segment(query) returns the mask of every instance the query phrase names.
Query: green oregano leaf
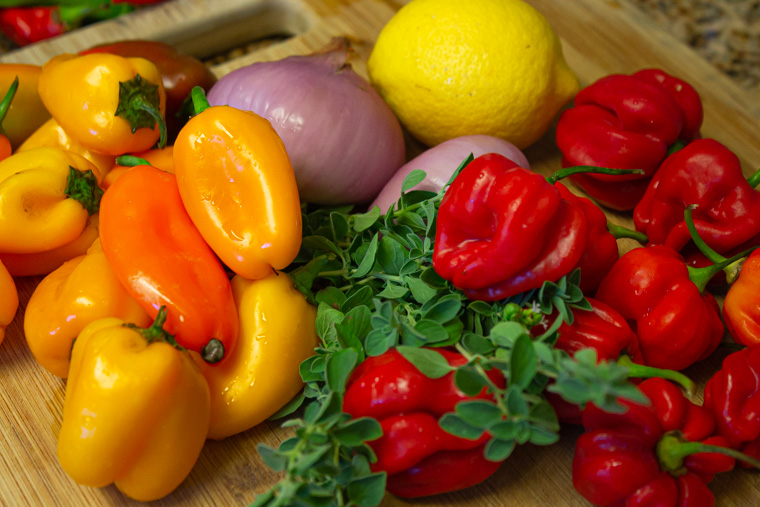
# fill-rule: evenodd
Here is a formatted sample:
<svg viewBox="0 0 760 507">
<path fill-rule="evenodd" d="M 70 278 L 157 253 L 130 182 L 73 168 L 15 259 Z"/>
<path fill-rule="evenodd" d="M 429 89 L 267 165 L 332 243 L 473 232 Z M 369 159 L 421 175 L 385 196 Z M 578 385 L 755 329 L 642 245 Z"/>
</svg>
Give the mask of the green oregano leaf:
<svg viewBox="0 0 760 507">
<path fill-rule="evenodd" d="M 534 350 L 533 343 L 526 334 L 521 334 L 516 340 L 512 349 L 512 355 L 510 365 L 510 370 L 509 381 L 510 385 L 525 388 L 531 383 L 537 372 L 537 357 Z"/>
<path fill-rule="evenodd" d="M 418 169 L 414 169 L 404 178 L 401 189 L 402 193 L 405 193 L 423 181 L 426 177 L 425 171 Z"/>
<path fill-rule="evenodd" d="M 375 263 L 378 245 L 378 236 L 376 233 L 373 237 L 356 271 L 351 276 L 351 278 L 360 278 L 366 276 L 372 269 Z"/>
<path fill-rule="evenodd" d="M 347 380 L 354 367 L 357 363 L 359 356 L 359 352 L 351 348 L 338 350 L 328 358 L 326 363 L 325 378 L 328 388 L 335 392 L 342 393 L 345 389 Z"/>
<path fill-rule="evenodd" d="M 278 472 L 285 470 L 287 463 L 287 458 L 276 450 L 260 442 L 257 446 L 257 450 L 262 459 L 269 467 Z"/>
<path fill-rule="evenodd" d="M 434 350 L 401 345 L 397 347 L 398 352 L 418 369 L 422 373 L 429 378 L 435 379 L 443 377 L 454 369 L 448 362 L 443 355 Z"/>
<path fill-rule="evenodd" d="M 362 214 L 356 214 L 352 215 L 353 221 L 353 227 L 356 232 L 362 232 L 372 227 L 378 220 L 382 214 L 380 207 L 376 206 L 367 212 Z"/>
<path fill-rule="evenodd" d="M 484 431 L 483 429 L 471 425 L 464 421 L 461 417 L 454 413 L 445 413 L 439 420 L 439 426 L 447 432 L 459 437 L 469 440 L 476 440 L 481 437 Z"/>
<path fill-rule="evenodd" d="M 474 427 L 485 429 L 498 422 L 502 419 L 503 414 L 497 405 L 491 401 L 481 400 L 472 400 L 470 401 L 460 401 L 455 407 L 456 414 L 464 421 Z"/>
<path fill-rule="evenodd" d="M 457 369 L 454 377 L 456 386 L 464 393 L 469 396 L 477 396 L 487 384 L 486 379 L 471 365 L 465 365 Z"/>
<path fill-rule="evenodd" d="M 484 455 L 487 460 L 494 462 L 501 462 L 507 459 L 515 449 L 516 445 L 515 440 L 504 440 L 495 438 L 491 438 L 487 443 L 484 451 Z"/>
<path fill-rule="evenodd" d="M 385 494 L 387 474 L 384 472 L 379 472 L 374 474 L 354 480 L 348 484 L 347 491 L 350 501 L 359 507 L 374 507 L 380 504 Z"/>
</svg>

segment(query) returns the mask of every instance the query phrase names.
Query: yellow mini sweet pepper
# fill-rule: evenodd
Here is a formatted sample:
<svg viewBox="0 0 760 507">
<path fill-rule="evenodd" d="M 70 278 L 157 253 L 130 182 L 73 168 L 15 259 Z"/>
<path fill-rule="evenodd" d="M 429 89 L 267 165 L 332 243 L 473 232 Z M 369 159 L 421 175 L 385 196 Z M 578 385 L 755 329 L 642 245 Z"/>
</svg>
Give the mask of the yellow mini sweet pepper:
<svg viewBox="0 0 760 507">
<path fill-rule="evenodd" d="M 254 281 L 236 275 L 231 282 L 240 322 L 237 345 L 233 352 L 220 363 L 211 365 L 202 360 L 199 355 L 193 354 L 209 384 L 211 395 L 211 419 L 208 437 L 212 439 L 222 439 L 249 429 L 271 416 L 297 394 L 303 386 L 299 371 L 300 363 L 314 354 L 318 341 L 315 329 L 316 310 L 293 285 L 289 277 L 283 273 L 273 273 L 268 277 Z"/>
<path fill-rule="evenodd" d="M 164 147 L 166 139 L 165 113 L 166 97 L 161 74 L 153 63 L 142 58 L 129 58 L 103 53 L 85 55 L 63 54 L 48 60 L 43 66 L 38 89 L 42 101 L 55 119 L 70 136 L 91 150 L 113 156 L 150 149 L 157 141 Z"/>
<path fill-rule="evenodd" d="M 19 81 L 18 88 L 2 124 L 2 129 L 10 141 L 13 148 L 16 148 L 39 127 L 50 118 L 50 114 L 45 107 L 40 98 L 38 91 L 38 82 L 42 68 L 35 65 L 8 63 L 1 63 L 0 68 L 0 90 L 7 90 L 17 77 Z"/>
<path fill-rule="evenodd" d="M 126 325 L 119 319 L 101 319 L 86 326 L 75 341 L 65 395 L 62 424 L 59 435 L 57 453 L 61 467 L 78 484 L 101 488 L 112 483 L 127 496 L 140 501 L 149 501 L 161 498 L 173 491 L 187 476 L 197 460 L 207 435 L 210 410 L 209 387 L 186 350 L 178 348 L 173 337 L 161 329 L 166 311 L 162 308 L 152 326 L 147 329 Z"/>
<path fill-rule="evenodd" d="M 30 135 L 18 148 L 16 152 L 21 152 L 43 146 L 58 148 L 79 154 L 96 166 L 101 174 L 105 176 L 115 163 L 115 156 L 103 154 L 91 150 L 84 146 L 78 141 L 66 132 L 55 119 L 51 118 Z"/>
<path fill-rule="evenodd" d="M 126 291 L 115 276 L 101 248 L 100 241 L 96 240 L 85 254 L 70 260 L 48 275 L 37 285 L 27 305 L 24 317 L 24 329 L 26 340 L 37 362 L 52 374 L 64 378 L 68 376 L 72 343 L 87 324 L 110 316 L 141 326 L 148 326 L 151 321 L 150 317 Z"/>
<path fill-rule="evenodd" d="M 74 153 L 50 147 L 42 147 L 15 154 L 0 162 L 0 253 L 35 253 L 59 247 L 75 240 L 86 228 L 90 216 L 98 211 L 102 191 L 99 187 L 100 173 L 89 161 Z"/>
<path fill-rule="evenodd" d="M 0 263 L 0 344 L 3 340 L 5 335 L 5 329 L 12 321 L 18 308 L 19 302 L 17 289 L 14 280 L 2 263 Z"/>
</svg>

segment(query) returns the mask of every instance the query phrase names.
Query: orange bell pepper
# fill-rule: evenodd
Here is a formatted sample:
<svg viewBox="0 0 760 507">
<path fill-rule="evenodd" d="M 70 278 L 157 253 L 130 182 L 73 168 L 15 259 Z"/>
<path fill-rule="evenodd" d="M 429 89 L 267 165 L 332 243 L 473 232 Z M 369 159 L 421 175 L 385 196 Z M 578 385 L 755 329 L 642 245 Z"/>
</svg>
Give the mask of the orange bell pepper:
<svg viewBox="0 0 760 507">
<path fill-rule="evenodd" d="M 46 275 L 54 271 L 67 261 L 84 254 L 98 237 L 99 214 L 95 213 L 90 217 L 84 230 L 76 239 L 59 247 L 44 251 L 33 253 L 0 253 L 0 262 L 4 263 L 9 272 L 14 276 L 29 276 Z"/>
<path fill-rule="evenodd" d="M 0 89 L 8 89 L 17 77 L 19 81 L 19 85 L 15 95 L 6 115 L 2 122 L 3 131 L 10 141 L 13 148 L 15 149 L 51 116 L 42 102 L 38 92 L 38 82 L 42 67 L 35 65 L 8 63 L 0 63 Z"/>
<path fill-rule="evenodd" d="M 133 167 L 114 182 L 101 200 L 100 221 L 100 236 L 103 250 L 116 276 L 127 290 L 151 317 L 155 317 L 161 305 L 168 308 L 166 330 L 174 335 L 182 346 L 200 353 L 207 362 L 218 362 L 233 350 L 238 331 L 238 318 L 228 276 L 223 266 L 203 239 L 183 207 L 174 175 L 153 167 L 144 165 Z"/>
<path fill-rule="evenodd" d="M 50 147 L 42 147 L 14 154 L 0 162 L 0 253 L 36 253 L 60 247 L 73 241 L 82 234 L 88 223 L 90 216 L 97 212 L 102 191 L 99 187 L 100 173 L 89 161 L 74 153 Z"/>
<path fill-rule="evenodd" d="M 154 64 L 142 58 L 126 58 L 109 54 L 102 53 L 78 56 L 71 54 L 59 55 L 45 62 L 39 81 L 39 93 L 43 102 L 52 115 L 67 133 L 87 148 L 100 153 L 117 156 L 126 153 L 150 149 L 158 140 L 161 147 L 166 141 L 165 109 L 166 98 L 161 75 Z"/>
<path fill-rule="evenodd" d="M 150 501 L 164 497 L 184 481 L 196 462 L 205 442 L 210 414 L 208 385 L 186 350 L 178 346 L 175 340 L 161 328 L 166 310 L 162 308 L 152 326 L 146 329 L 112 318 L 98 320 L 85 327 L 79 335 L 73 347 L 70 371 L 65 394 L 62 423 L 58 437 L 57 455 L 62 468 L 76 483 L 93 487 L 103 487 L 112 483 L 127 496 L 140 501 Z"/>
<path fill-rule="evenodd" d="M 139 160 L 141 163 L 126 165 L 122 165 L 118 162 L 126 156 L 118 157 L 115 164 L 105 177 L 102 185 L 105 190 L 112 185 L 115 180 L 132 167 L 136 165 L 150 165 L 169 173 L 174 173 L 173 148 L 173 144 L 163 148 L 159 148 L 129 155 L 134 160 Z"/>
<path fill-rule="evenodd" d="M 302 234 L 300 202 L 294 172 L 284 145 L 269 122 L 256 114 L 226 106 L 209 107 L 201 88 L 195 87 L 192 93 L 196 114 L 181 130 L 174 144 L 175 171 L 181 196 L 188 213 L 204 238 L 219 257 L 232 271 L 246 278 L 259 279 L 267 276 L 275 269 L 285 269 L 299 252 Z"/>
<path fill-rule="evenodd" d="M 71 136 L 60 126 L 56 120 L 51 118 L 36 130 L 17 148 L 16 152 L 22 152 L 31 149 L 44 146 L 57 148 L 76 153 L 89 161 L 96 166 L 102 175 L 106 175 L 114 165 L 115 157 L 111 155 L 107 155 L 95 152 L 87 148 Z"/>
<path fill-rule="evenodd" d="M 19 304 L 18 293 L 13 278 L 5 267 L 0 262 L 0 344 L 3 341 L 6 327 L 11 323 L 16 313 Z"/>
<path fill-rule="evenodd" d="M 264 279 L 250 280 L 235 275 L 231 283 L 238 310 L 240 332 L 236 348 L 223 363 L 208 366 L 194 355 L 209 385 L 211 393 L 211 418 L 208 437 L 212 439 L 222 439 L 249 429 L 262 422 L 281 408 L 303 388 L 299 367 L 302 362 L 313 355 L 318 342 L 315 326 L 316 308 L 308 303 L 302 293 L 295 289 L 289 276 L 281 272 L 273 272 Z"/>
<path fill-rule="evenodd" d="M 133 298 L 129 295 L 115 276 L 105 257 L 99 241 L 95 241 L 86 254 L 70 260 L 48 275 L 37 285 L 27 305 L 24 316 L 24 331 L 27 343 L 38 363 L 54 375 L 64 378 L 68 376 L 70 354 L 73 341 L 86 325 L 102 318 L 113 317 L 142 326 L 150 325 L 151 319 Z"/>
</svg>

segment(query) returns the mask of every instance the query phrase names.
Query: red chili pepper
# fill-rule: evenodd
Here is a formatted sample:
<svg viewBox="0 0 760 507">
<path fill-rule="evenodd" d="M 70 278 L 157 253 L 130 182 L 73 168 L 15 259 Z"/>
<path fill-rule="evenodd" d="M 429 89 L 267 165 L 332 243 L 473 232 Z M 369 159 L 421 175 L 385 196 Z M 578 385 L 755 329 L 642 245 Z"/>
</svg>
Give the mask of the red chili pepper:
<svg viewBox="0 0 760 507">
<path fill-rule="evenodd" d="M 715 420 L 710 412 L 686 399 L 680 389 L 664 379 L 652 378 L 640 383 L 639 388 L 652 403 L 647 406 L 621 401 L 626 410 L 623 414 L 607 413 L 590 404 L 583 413 L 583 424 L 587 431 L 577 440 L 573 464 L 573 485 L 580 494 L 595 505 L 603 506 L 622 505 L 628 506 L 647 505 L 690 507 L 712 506 L 715 502 L 713 494 L 706 485 L 716 474 L 733 469 L 736 452 L 726 448 L 728 441 L 721 436 L 712 436 L 715 428 Z"/>
<path fill-rule="evenodd" d="M 631 75 L 608 75 L 577 93 L 574 107 L 566 110 L 560 116 L 556 131 L 557 144 L 563 154 L 563 166 L 584 165 L 628 169 L 644 169 L 643 175 L 611 176 L 600 174 L 576 174 L 570 177 L 574 183 L 603 205 L 614 209 L 625 210 L 632 209 L 645 193 L 649 181 L 668 154 L 668 150 L 678 139 L 689 142 L 698 137 L 703 115 L 700 97 L 691 85 L 658 69 L 646 69 Z"/>
<path fill-rule="evenodd" d="M 238 319 L 229 279 L 223 266 L 197 230 L 184 208 L 174 175 L 150 166 L 135 166 L 118 178 L 105 193 L 100 204 L 100 237 L 103 250 L 115 274 L 130 294 L 151 317 L 155 317 L 160 307 L 166 306 L 168 311 L 165 328 L 182 346 L 198 352 L 209 362 L 217 362 L 231 352 L 237 339 Z"/>
<path fill-rule="evenodd" d="M 735 342 L 747 346 L 751 346 L 760 343 L 760 250 L 756 250 L 746 259 L 736 280 L 730 287 L 724 299 L 723 316 L 726 327 Z"/>
<path fill-rule="evenodd" d="M 350 377 L 344 398 L 343 411 L 354 417 L 372 417 L 380 421 L 384 435 L 370 444 L 377 456 L 377 462 L 372 465 L 373 471 L 384 471 L 388 473 L 387 490 L 397 496 L 407 498 L 432 495 L 466 488 L 482 482 L 496 471 L 501 463 L 485 460 L 484 446 L 489 437 L 485 434 L 479 440 L 467 440 L 445 432 L 438 424 L 438 418 L 454 409 L 457 402 L 475 399 L 493 399 L 485 390 L 475 397 L 465 395 L 455 386 L 453 372 L 437 379 L 430 379 L 420 372 L 394 348 L 382 355 L 368 358 L 360 364 Z M 458 353 L 437 349 L 453 367 L 465 364 L 468 360 Z M 488 376 L 502 388 L 506 381 L 495 369 Z"/>
<path fill-rule="evenodd" d="M 757 453 L 760 442 L 760 345 L 753 345 L 726 356 L 719 371 L 714 374 L 705 385 L 704 396 L 704 404 L 716 417 L 718 433 L 727 438 L 732 447 L 740 448 L 756 456 L 760 457 Z"/>
<path fill-rule="evenodd" d="M 660 368 L 680 370 L 710 355 L 721 341 L 724 331 L 717 303 L 712 295 L 703 290 L 710 278 L 724 266 L 719 264 L 697 270 L 688 268 L 682 256 L 669 248 L 657 245 L 633 249 L 622 256 L 601 283 L 595 297 L 608 304 L 626 318 L 638 336 L 640 348 L 645 364 Z"/>
<path fill-rule="evenodd" d="M 0 31 L 16 45 L 23 46 L 66 33 L 67 27 L 60 19 L 57 5 L 47 7 L 29 7 L 7 8 L 0 9 Z"/>
<path fill-rule="evenodd" d="M 669 156 L 663 163 L 651 183 L 646 193 L 634 210 L 634 220 L 636 229 L 645 233 L 651 243 L 665 245 L 679 251 L 690 242 L 691 236 L 684 219 L 683 211 L 687 206 L 694 205 L 693 218 L 697 231 L 704 242 L 719 253 L 725 253 L 738 246 L 752 241 L 756 244 L 760 242 L 760 192 L 752 188 L 760 182 L 760 172 L 747 180 L 743 174 L 739 158 L 721 143 L 712 139 L 699 139 Z"/>
</svg>

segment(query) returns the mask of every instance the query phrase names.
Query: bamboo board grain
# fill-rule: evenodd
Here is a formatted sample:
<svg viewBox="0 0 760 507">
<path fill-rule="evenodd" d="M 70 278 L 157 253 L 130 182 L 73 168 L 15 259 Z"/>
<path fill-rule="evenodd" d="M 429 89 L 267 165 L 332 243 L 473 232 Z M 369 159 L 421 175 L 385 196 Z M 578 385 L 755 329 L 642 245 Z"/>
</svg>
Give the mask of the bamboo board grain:
<svg viewBox="0 0 760 507">
<path fill-rule="evenodd" d="M 111 22 L 96 25 L 2 57 L 0 61 L 42 64 L 57 53 L 77 51 L 99 43 L 128 38 L 163 40 L 199 57 L 207 57 L 248 41 L 274 35 L 288 35 L 288 40 L 213 67 L 217 76 L 256 61 L 271 60 L 319 49 L 335 35 L 350 36 L 357 54 L 355 69 L 366 77 L 363 65 L 382 26 L 407 0 L 172 0 Z M 704 136 L 718 139 L 739 154 L 747 174 L 760 165 L 760 104 L 758 90 L 743 90 L 685 46 L 649 22 L 644 15 L 629 5 L 612 0 L 527 0 L 545 14 L 561 38 L 566 58 L 585 85 L 611 72 L 629 73 L 644 67 L 659 67 L 692 83 L 702 95 L 705 107 Z M 0 348 L 0 505 L 135 505 L 112 487 L 96 489 L 77 486 L 60 469 L 55 454 L 65 383 L 37 365 L 23 339 L 23 309 L 40 278 L 17 278 L 21 307 Z M 542 448 L 528 445 L 517 449 L 492 478 L 476 488 L 431 498 L 405 502 L 387 495 L 383 505 L 556 506 L 588 506 L 572 489 L 570 466 L 578 428 L 565 428 L 560 443 Z M 246 505 L 278 479 L 259 459 L 254 447 L 260 442 L 275 445 L 288 434 L 275 423 L 267 423 L 221 442 L 208 441 L 190 477 L 174 492 L 154 505 Z M 718 477 L 711 485 L 720 506 L 760 505 L 760 486 L 757 473 L 738 471 Z M 561 166 L 551 130 L 525 153 L 536 171 L 547 175 Z M 716 370 L 727 351 L 720 350 L 708 360 L 685 371 L 701 384 Z M 609 214 L 614 222 L 630 224 L 630 214 Z M 422 148 L 410 140 L 410 157 Z M 632 248 L 633 242 L 620 241 L 621 252 Z"/>
</svg>

